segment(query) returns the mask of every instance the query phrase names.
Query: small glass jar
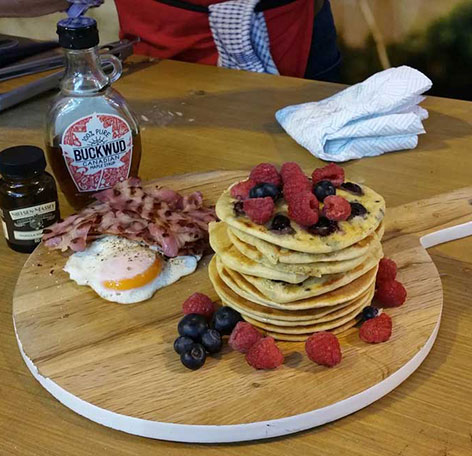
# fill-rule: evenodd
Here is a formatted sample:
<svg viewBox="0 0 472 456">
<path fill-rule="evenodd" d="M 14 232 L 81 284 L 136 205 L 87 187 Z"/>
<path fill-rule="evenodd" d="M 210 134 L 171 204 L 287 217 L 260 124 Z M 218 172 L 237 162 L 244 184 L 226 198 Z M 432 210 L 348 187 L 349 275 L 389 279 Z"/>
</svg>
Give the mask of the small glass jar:
<svg viewBox="0 0 472 456">
<path fill-rule="evenodd" d="M 40 242 L 43 234 L 43 229 L 55 223 L 60 217 L 56 185 L 53 177 L 46 170 L 46 160 L 42 149 L 34 146 L 23 145 L 8 148 L 0 152 L 0 221 L 6 241 L 9 247 L 16 251 L 24 253 L 31 253 Z"/>
</svg>

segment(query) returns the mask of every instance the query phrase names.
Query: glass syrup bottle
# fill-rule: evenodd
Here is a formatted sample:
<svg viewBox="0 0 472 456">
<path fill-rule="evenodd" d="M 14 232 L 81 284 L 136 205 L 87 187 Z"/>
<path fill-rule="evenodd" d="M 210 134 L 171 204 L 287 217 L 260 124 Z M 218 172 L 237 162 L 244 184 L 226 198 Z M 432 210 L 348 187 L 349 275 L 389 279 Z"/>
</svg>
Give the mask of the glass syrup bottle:
<svg viewBox="0 0 472 456">
<path fill-rule="evenodd" d="M 49 162 L 58 183 L 68 201 L 74 209 L 80 209 L 91 201 L 91 196 L 98 191 L 112 187 L 115 183 L 137 175 L 141 156 L 140 130 L 136 119 L 122 96 L 110 84 L 120 77 L 122 69 L 120 60 L 111 55 L 100 56 L 97 47 L 99 39 L 96 21 L 88 17 L 62 19 L 57 26 L 59 44 L 65 49 L 66 63 L 65 73 L 60 86 L 61 90 L 54 100 L 47 115 L 46 128 L 46 149 Z M 109 76 L 102 69 L 101 60 L 112 64 L 113 70 Z"/>
</svg>

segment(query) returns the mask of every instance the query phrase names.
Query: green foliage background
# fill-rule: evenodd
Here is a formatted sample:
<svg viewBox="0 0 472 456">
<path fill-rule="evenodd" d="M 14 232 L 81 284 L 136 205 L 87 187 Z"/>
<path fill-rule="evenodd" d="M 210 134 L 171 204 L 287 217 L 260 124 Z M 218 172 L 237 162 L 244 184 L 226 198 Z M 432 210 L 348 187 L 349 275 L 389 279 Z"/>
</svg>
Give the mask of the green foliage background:
<svg viewBox="0 0 472 456">
<path fill-rule="evenodd" d="M 446 97 L 472 100 L 472 2 L 467 1 L 454 8 L 449 15 L 434 21 L 425 31 L 413 33 L 406 37 L 404 41 L 389 45 L 387 50 L 392 66 L 407 65 L 414 67 L 426 74 L 433 82 L 433 87 L 429 94 Z M 366 40 L 365 48 L 357 49 L 347 47 L 341 38 L 339 43 L 343 57 L 342 73 L 341 78 L 342 82 L 352 84 L 363 80 L 372 74 L 382 69 L 377 55 L 374 40 L 370 37 Z"/>
</svg>

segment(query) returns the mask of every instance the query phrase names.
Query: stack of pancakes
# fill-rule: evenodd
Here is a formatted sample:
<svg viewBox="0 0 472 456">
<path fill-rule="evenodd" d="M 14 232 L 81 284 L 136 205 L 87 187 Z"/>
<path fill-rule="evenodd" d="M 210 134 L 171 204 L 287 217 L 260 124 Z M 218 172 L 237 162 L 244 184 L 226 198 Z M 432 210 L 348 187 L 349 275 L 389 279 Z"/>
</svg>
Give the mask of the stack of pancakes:
<svg viewBox="0 0 472 456">
<path fill-rule="evenodd" d="M 337 333 L 355 325 L 363 308 L 369 305 L 373 297 L 378 264 L 383 255 L 381 244 L 385 203 L 382 197 L 366 186 L 362 186 L 363 194 L 359 195 L 338 188 L 337 193 L 351 202 L 361 203 L 368 213 L 338 223 L 338 228 L 329 235 L 323 236 L 311 232 L 291 221 L 291 230 L 283 232 L 271 230 L 269 225 L 258 225 L 235 209 L 236 200 L 231 197 L 229 189 L 222 194 L 216 205 L 216 213 L 221 221 L 210 223 L 210 243 L 215 252 L 209 267 L 209 275 L 214 287 L 222 302 L 240 312 L 244 319 L 278 340 L 303 341 L 314 332 L 327 330 Z M 287 205 L 281 198 L 276 204 L 275 214 L 287 215 Z"/>
</svg>

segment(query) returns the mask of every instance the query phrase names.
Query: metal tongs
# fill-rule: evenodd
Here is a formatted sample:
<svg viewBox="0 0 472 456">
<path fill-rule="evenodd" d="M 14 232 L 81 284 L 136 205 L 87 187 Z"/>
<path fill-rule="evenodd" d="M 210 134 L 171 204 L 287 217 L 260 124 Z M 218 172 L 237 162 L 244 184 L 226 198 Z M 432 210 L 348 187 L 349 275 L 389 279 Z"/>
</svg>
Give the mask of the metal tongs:
<svg viewBox="0 0 472 456">
<path fill-rule="evenodd" d="M 19 87 L 7 92 L 0 94 L 0 112 L 6 109 L 47 91 L 57 88 L 64 74 L 64 71 L 60 71 Z M 53 69 L 57 68 L 64 67 L 65 63 L 64 56 L 59 55 L 35 60 L 31 62 L 16 64 L 0 69 L 0 82 L 10 79 Z M 133 54 L 133 45 L 140 40 L 136 39 L 134 40 L 123 40 L 106 44 L 100 47 L 100 53 L 116 55 L 122 62 L 128 57 Z M 110 70 L 112 65 L 105 63 L 103 67 L 105 71 Z"/>
</svg>

